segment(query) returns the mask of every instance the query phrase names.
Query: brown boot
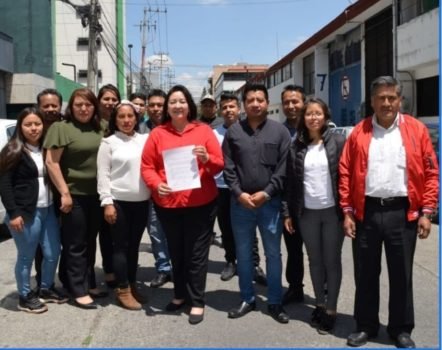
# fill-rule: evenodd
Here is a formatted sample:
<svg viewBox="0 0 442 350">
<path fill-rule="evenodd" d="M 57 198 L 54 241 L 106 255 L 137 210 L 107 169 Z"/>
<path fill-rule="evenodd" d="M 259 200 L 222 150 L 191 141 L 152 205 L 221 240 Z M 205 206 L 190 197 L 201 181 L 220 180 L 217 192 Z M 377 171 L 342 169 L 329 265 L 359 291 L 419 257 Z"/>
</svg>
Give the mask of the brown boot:
<svg viewBox="0 0 442 350">
<path fill-rule="evenodd" d="M 147 296 L 142 295 L 138 289 L 136 283 L 131 283 L 130 286 L 132 295 L 136 300 L 138 302 L 141 304 L 145 304 L 149 301 L 148 300 Z"/>
<path fill-rule="evenodd" d="M 142 306 L 132 295 L 130 287 L 125 288 L 117 288 L 116 291 L 116 295 L 118 300 L 122 307 L 123 307 L 130 310 L 139 310 L 143 307 Z"/>
</svg>

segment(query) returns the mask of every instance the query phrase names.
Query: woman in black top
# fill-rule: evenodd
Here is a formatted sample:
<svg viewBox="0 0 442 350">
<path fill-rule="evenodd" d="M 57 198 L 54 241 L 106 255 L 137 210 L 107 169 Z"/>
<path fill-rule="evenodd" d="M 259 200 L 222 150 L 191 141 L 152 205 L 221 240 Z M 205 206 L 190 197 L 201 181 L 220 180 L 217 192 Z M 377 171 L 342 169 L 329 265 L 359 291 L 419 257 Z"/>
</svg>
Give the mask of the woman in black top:
<svg viewBox="0 0 442 350">
<path fill-rule="evenodd" d="M 19 295 L 18 309 L 32 313 L 40 313 L 48 311 L 44 301 L 52 301 L 52 295 L 57 292 L 52 289 L 60 251 L 60 236 L 58 223 L 56 218 L 52 201 L 52 194 L 48 185 L 46 168 L 44 164 L 42 151 L 43 129 L 43 115 L 35 108 L 25 108 L 18 117 L 16 129 L 13 136 L 0 153 L 0 194 L 7 212 L 6 221 L 17 248 L 17 261 L 15 267 L 15 273 Z M 30 277 L 32 264 L 38 244 L 42 247 L 43 257 L 41 287 L 38 295 L 30 289 Z M 68 298 L 62 298 L 57 294 L 57 303 L 65 302 Z"/>
</svg>

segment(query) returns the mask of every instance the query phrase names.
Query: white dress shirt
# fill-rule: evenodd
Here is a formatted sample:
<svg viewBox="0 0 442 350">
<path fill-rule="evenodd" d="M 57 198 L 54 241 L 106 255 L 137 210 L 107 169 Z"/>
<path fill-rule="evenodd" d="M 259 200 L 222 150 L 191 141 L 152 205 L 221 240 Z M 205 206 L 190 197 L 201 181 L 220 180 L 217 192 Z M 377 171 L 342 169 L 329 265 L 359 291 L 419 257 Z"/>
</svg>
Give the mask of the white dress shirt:
<svg viewBox="0 0 442 350">
<path fill-rule="evenodd" d="M 373 116 L 372 122 L 373 126 L 373 136 L 369 146 L 368 165 L 368 169 L 366 179 L 366 187 L 365 194 L 368 196 L 382 198 L 407 196 L 406 154 L 398 124 L 399 119 L 397 115 L 392 125 L 386 129 L 378 124 L 376 116 Z"/>
</svg>

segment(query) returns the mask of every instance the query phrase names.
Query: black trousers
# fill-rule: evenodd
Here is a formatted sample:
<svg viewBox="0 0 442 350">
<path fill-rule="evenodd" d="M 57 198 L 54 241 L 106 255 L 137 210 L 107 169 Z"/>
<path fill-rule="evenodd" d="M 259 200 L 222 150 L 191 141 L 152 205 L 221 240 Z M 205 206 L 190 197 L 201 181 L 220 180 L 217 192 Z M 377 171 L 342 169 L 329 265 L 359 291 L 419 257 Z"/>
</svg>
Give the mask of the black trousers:
<svg viewBox="0 0 442 350">
<path fill-rule="evenodd" d="M 225 258 L 226 262 L 235 263 L 236 261 L 236 251 L 235 244 L 231 222 L 230 207 L 231 195 L 231 191 L 227 188 L 218 188 L 219 195 L 218 198 L 218 205 L 217 214 L 218 224 L 221 231 L 221 236 L 223 245 L 225 252 Z M 259 250 L 258 245 L 258 239 L 256 235 L 255 241 L 253 247 L 253 258 L 254 266 L 259 266 L 260 262 Z"/>
<path fill-rule="evenodd" d="M 98 235 L 99 241 L 100 252 L 102 257 L 102 266 L 105 273 L 109 274 L 114 272 L 113 263 L 113 250 L 112 241 L 109 224 L 104 220 L 104 213 L 101 216 L 101 221 Z"/>
<path fill-rule="evenodd" d="M 393 338 L 402 332 L 411 333 L 414 327 L 414 318 L 412 272 L 417 235 L 417 221 L 407 221 L 408 200 L 406 196 L 402 201 L 391 206 L 386 207 L 369 200 L 366 201 L 364 222 L 357 222 L 356 241 L 355 251 L 357 260 L 354 265 L 357 270 L 355 274 L 356 281 L 355 316 L 358 331 L 365 331 L 371 335 L 377 334 L 379 327 L 379 297 L 382 245 L 385 249 L 389 280 L 389 317 L 387 331 Z"/>
<path fill-rule="evenodd" d="M 113 201 L 117 212 L 117 219 L 115 224 L 109 225 L 111 237 L 111 241 L 113 246 L 113 264 L 117 282 L 120 287 L 125 287 L 130 283 L 135 283 L 138 265 L 139 247 L 148 217 L 148 201 L 135 202 L 119 201 Z"/>
<path fill-rule="evenodd" d="M 286 272 L 285 275 L 290 288 L 298 289 L 299 288 L 303 288 L 304 268 L 304 259 L 302 245 L 303 247 L 303 242 L 299 226 L 295 221 L 295 233 L 291 234 L 283 227 L 283 235 L 286 246 L 287 252 Z"/>
<path fill-rule="evenodd" d="M 204 307 L 205 303 L 205 292 L 208 263 L 208 258 L 212 234 L 212 223 L 216 214 L 216 199 L 209 204 L 197 207 L 175 208 L 166 208 L 155 205 L 155 209 L 167 238 L 168 246 L 172 264 L 174 287 L 174 294 L 175 298 L 188 300 L 193 307 Z"/>
<path fill-rule="evenodd" d="M 61 268 L 65 274 L 68 289 L 75 298 L 88 295 L 89 289 L 96 288 L 95 271 L 94 271 L 96 248 L 96 241 L 98 229 L 101 221 L 102 212 L 97 195 L 72 195 L 73 205 L 71 212 L 66 214 L 62 212 L 62 226 L 61 235 L 64 257 Z"/>
</svg>

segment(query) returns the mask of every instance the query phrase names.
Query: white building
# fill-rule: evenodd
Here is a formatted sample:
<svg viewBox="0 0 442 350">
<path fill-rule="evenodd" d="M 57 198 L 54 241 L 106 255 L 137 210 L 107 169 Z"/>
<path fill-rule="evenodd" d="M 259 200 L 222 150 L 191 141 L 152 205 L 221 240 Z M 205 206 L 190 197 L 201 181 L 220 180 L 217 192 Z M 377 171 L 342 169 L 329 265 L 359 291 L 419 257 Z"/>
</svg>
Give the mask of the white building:
<svg viewBox="0 0 442 350">
<path fill-rule="evenodd" d="M 55 43 L 56 71 L 68 78 L 85 85 L 87 84 L 89 26 L 83 28 L 81 16 L 70 4 L 60 1 L 56 1 L 55 24 Z M 98 88 L 105 84 L 112 84 L 119 87 L 121 93 L 125 90 L 125 82 L 124 78 L 127 72 L 124 66 L 125 57 L 124 50 L 124 40 L 118 39 L 123 37 L 119 33 L 124 27 L 124 13 L 123 6 L 116 6 L 122 4 L 122 0 L 108 0 L 104 1 L 100 1 L 101 11 L 99 22 L 102 27 L 102 31 L 97 40 L 97 55 L 98 71 L 97 84 Z M 119 20 L 123 23 L 117 25 Z M 119 15 L 118 11 L 123 11 Z M 72 0 L 71 3 L 77 4 Z M 122 75 L 123 81 L 120 80 Z"/>
</svg>

